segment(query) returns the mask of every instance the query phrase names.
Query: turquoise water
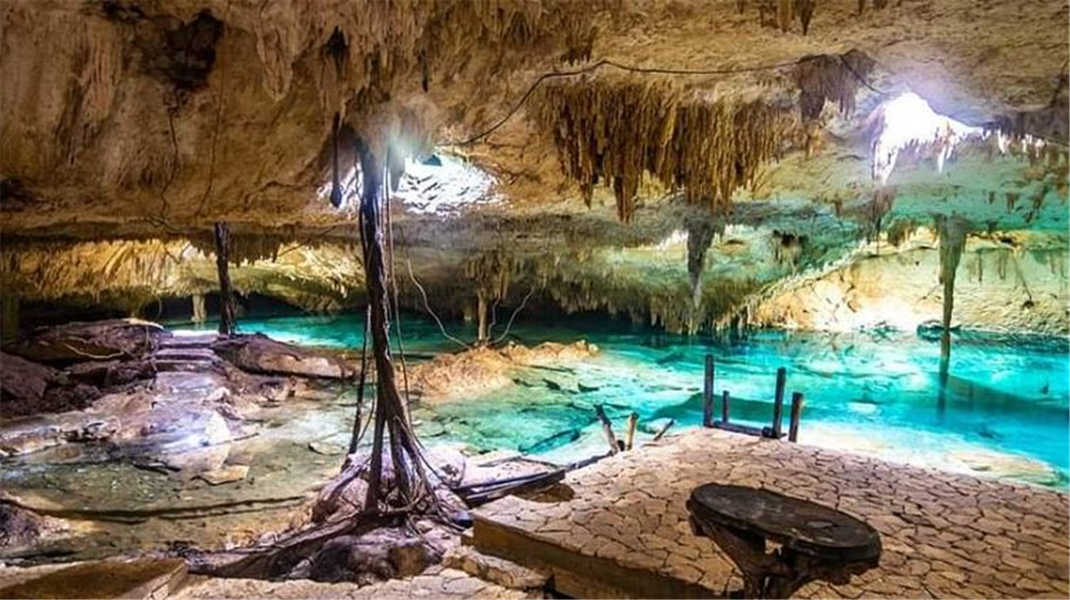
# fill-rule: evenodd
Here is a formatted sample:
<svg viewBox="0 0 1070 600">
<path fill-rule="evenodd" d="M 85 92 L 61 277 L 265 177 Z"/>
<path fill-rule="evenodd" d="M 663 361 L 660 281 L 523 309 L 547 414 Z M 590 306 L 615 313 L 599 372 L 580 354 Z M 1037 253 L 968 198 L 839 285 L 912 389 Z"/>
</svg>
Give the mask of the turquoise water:
<svg viewBox="0 0 1070 600">
<path fill-rule="evenodd" d="M 800 442 L 862 453 L 923 466 L 1014 478 L 1065 487 L 1070 463 L 1070 348 L 1066 339 L 961 334 L 954 340 L 949 381 L 941 399 L 938 371 L 939 343 L 911 333 L 875 332 L 840 334 L 758 332 L 741 339 L 721 342 L 673 335 L 604 318 L 572 318 L 551 323 L 517 323 L 509 338 L 524 344 L 586 340 L 602 348 L 598 356 L 581 364 L 523 372 L 512 385 L 467 400 L 413 410 L 424 438 L 465 442 L 482 450 L 506 449 L 530 452 L 563 462 L 605 450 L 592 406 L 603 403 L 620 431 L 629 412 L 639 413 L 641 441 L 672 417 L 679 427 L 698 426 L 702 415 L 701 391 L 704 355 L 711 352 L 717 363 L 716 392 L 731 391 L 731 419 L 758 425 L 770 423 L 776 368 L 788 369 L 787 397 L 797 390 L 806 394 Z M 362 318 L 347 316 L 295 316 L 242 320 L 242 331 L 257 331 L 292 342 L 360 349 Z M 402 321 L 405 348 L 416 362 L 459 347 L 442 337 L 436 324 L 408 314 Z M 463 339 L 474 339 L 474 327 L 459 323 L 447 323 L 450 333 Z"/>
</svg>

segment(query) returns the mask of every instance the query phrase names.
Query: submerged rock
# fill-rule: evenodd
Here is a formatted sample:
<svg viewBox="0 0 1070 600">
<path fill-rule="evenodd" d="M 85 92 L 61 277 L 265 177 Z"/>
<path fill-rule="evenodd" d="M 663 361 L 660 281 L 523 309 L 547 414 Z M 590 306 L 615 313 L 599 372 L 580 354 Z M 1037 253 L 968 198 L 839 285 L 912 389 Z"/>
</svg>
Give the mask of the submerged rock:
<svg viewBox="0 0 1070 600">
<path fill-rule="evenodd" d="M 547 342 L 531 348 L 511 343 L 500 350 L 487 347 L 476 348 L 455 354 L 437 356 L 431 362 L 410 368 L 409 379 L 410 390 L 428 404 L 470 399 L 515 384 L 528 385 L 515 375 L 517 370 L 531 367 L 567 371 L 569 367 L 561 366 L 587 360 L 600 351 L 596 346 L 581 340 L 571 344 L 562 344 Z M 543 378 L 543 384 L 552 389 L 563 390 L 563 386 L 555 381 Z"/>
<path fill-rule="evenodd" d="M 231 433 L 225 420 L 217 411 L 196 406 L 169 405 L 158 406 L 151 410 L 134 414 L 122 419 L 122 427 L 110 441 L 117 453 L 143 465 L 154 466 L 191 473 L 204 473 L 220 469 L 229 456 Z"/>
<path fill-rule="evenodd" d="M 962 463 L 974 472 L 997 477 L 1015 479 L 1041 485 L 1051 486 L 1065 483 L 1066 476 L 1050 465 L 1038 460 L 1023 456 L 992 451 L 968 451 L 952 452 L 949 457 Z"/>
<path fill-rule="evenodd" d="M 342 359 L 329 353 L 275 341 L 261 334 L 253 334 L 224 339 L 214 343 L 211 348 L 221 357 L 240 369 L 255 373 L 293 375 L 338 379 L 352 378 L 356 371 L 353 366 Z"/>
<path fill-rule="evenodd" d="M 216 486 L 243 480 L 248 475 L 249 465 L 227 465 L 222 467 L 199 474 L 198 478 L 203 480 L 211 485 Z"/>
</svg>

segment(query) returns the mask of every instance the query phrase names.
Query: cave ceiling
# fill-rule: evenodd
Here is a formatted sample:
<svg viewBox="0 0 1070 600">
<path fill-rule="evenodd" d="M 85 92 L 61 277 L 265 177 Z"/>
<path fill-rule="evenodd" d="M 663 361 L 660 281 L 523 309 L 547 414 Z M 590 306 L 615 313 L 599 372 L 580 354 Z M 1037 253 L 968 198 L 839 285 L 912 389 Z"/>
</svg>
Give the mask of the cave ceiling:
<svg viewBox="0 0 1070 600">
<path fill-rule="evenodd" d="M 216 221 L 229 221 L 237 235 L 338 242 L 338 248 L 354 248 L 355 210 L 333 208 L 325 194 L 338 161 L 343 176 L 355 161 L 348 145 L 333 153 L 336 125 L 394 167 L 440 155 L 464 162 L 491 177 L 493 201 L 454 207 L 448 214 L 415 210 L 399 200 L 391 207 L 400 242 L 428 261 L 472 262 L 463 253 L 510 251 L 517 272 L 547 271 L 523 266 L 529 254 L 577 263 L 602 253 L 652 247 L 701 221 L 721 235 L 708 260 L 722 265 L 740 294 L 785 275 L 784 261 L 769 240 L 808 240 L 787 271 L 831 263 L 894 231 L 931 226 L 935 215 L 961 215 L 980 236 L 1019 231 L 1016 238 L 1066 246 L 1067 28 L 1070 11 L 1067 0 L 729 1 L 608 0 L 595 2 L 506 0 L 389 2 L 201 0 L 137 1 L 7 0 L 0 5 L 0 222 L 6 242 L 5 281 L 32 288 L 17 252 L 46 238 L 67 245 L 111 240 L 200 239 Z M 873 176 L 874 141 L 883 105 L 907 91 L 918 94 L 937 112 L 990 133 L 959 144 L 939 168 L 932 147 L 905 150 L 887 182 Z M 750 242 L 746 260 L 726 242 L 724 227 Z M 713 124 L 717 135 L 689 137 L 683 123 Z M 584 154 L 592 144 L 606 151 L 593 166 Z M 800 64 L 830 67 L 806 76 Z M 1008 135 L 1010 150 L 1000 145 L 998 131 Z M 323 286 L 337 290 L 332 272 Z"/>
</svg>

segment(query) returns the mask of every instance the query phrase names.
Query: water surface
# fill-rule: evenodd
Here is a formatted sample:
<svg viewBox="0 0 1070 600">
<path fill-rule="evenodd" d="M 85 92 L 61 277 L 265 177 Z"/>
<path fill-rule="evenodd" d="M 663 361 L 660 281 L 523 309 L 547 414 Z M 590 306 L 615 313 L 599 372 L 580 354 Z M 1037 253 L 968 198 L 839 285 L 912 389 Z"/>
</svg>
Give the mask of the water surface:
<svg viewBox="0 0 1070 600">
<path fill-rule="evenodd" d="M 671 417 L 678 427 L 698 426 L 702 415 L 701 389 L 705 354 L 712 353 L 716 362 L 716 393 L 731 391 L 731 419 L 757 425 L 770 424 L 776 368 L 788 369 L 788 397 L 797 390 L 806 396 L 800 442 L 864 453 L 923 466 L 1009 477 L 1064 487 L 1070 460 L 1070 363 L 1067 340 L 963 332 L 954 339 L 949 381 L 942 393 L 938 375 L 939 343 L 913 333 L 880 331 L 845 334 L 758 332 L 739 339 L 716 341 L 709 336 L 685 337 L 606 318 L 577 317 L 551 322 L 517 322 L 508 337 L 528 346 L 546 341 L 567 342 L 583 339 L 602 348 L 595 359 L 561 369 L 534 371 L 516 379 L 516 385 L 451 404 L 418 408 L 413 412 L 426 438 L 461 441 L 481 450 L 510 449 L 537 453 L 553 460 L 568 461 L 601 451 L 604 445 L 594 418 L 593 405 L 603 403 L 621 430 L 627 413 L 638 412 L 641 431 L 649 435 Z M 360 349 L 362 342 L 362 319 L 354 315 L 294 316 L 242 320 L 242 331 L 258 331 L 292 342 Z M 401 324 L 405 349 L 416 363 L 438 353 L 459 350 L 431 321 L 405 314 Z M 465 340 L 475 339 L 472 324 L 446 323 L 448 333 Z"/>
</svg>

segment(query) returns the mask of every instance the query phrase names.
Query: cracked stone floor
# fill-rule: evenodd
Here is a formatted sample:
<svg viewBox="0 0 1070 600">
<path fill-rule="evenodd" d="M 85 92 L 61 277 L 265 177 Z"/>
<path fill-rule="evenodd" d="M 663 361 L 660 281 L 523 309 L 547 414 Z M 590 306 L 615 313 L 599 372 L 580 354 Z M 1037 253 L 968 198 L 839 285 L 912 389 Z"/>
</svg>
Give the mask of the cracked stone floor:
<svg viewBox="0 0 1070 600">
<path fill-rule="evenodd" d="M 843 585 L 813 583 L 800 590 L 797 597 L 872 598 L 974 598 L 1065 597 L 1069 596 L 1068 495 L 1039 487 L 927 470 L 807 446 L 766 440 L 709 429 L 689 432 L 615 456 L 568 475 L 564 483 L 574 492 L 570 501 L 546 502 L 508 497 L 475 510 L 477 517 L 581 554 L 607 558 L 624 567 L 652 571 L 704 587 L 716 595 L 741 587 L 741 580 L 729 559 L 709 539 L 692 534 L 685 503 L 692 489 L 703 483 L 716 482 L 760 486 L 838 508 L 867 521 L 882 534 L 883 552 L 879 566 Z"/>
</svg>

